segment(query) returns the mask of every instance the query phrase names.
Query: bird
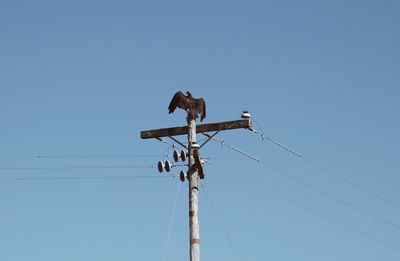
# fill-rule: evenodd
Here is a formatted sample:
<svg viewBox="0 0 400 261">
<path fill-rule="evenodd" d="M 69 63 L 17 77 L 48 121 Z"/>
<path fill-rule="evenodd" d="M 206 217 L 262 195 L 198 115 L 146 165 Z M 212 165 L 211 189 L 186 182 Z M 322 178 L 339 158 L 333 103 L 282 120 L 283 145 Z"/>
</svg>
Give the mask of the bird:
<svg viewBox="0 0 400 261">
<path fill-rule="evenodd" d="M 181 92 L 182 91 L 177 91 L 174 95 L 170 103 L 168 108 L 169 112 L 169 114 L 173 113 L 177 107 L 182 109 L 188 112 L 188 115 L 189 119 L 194 119 L 198 118 L 199 113 L 200 115 L 200 121 L 204 121 L 203 120 L 206 116 L 206 109 L 205 102 L 203 98 L 197 98 L 199 99 L 194 98 L 190 92 L 188 91 L 187 90 L 186 95 Z"/>
</svg>

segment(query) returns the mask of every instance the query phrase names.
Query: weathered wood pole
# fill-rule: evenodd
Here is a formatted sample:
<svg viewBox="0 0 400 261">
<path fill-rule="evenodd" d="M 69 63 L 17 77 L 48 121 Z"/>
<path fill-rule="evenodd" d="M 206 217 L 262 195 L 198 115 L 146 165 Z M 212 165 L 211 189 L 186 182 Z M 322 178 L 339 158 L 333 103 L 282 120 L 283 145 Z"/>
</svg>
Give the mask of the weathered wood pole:
<svg viewBox="0 0 400 261">
<path fill-rule="evenodd" d="M 188 168 L 189 198 L 189 218 L 190 240 L 190 261 L 200 261 L 200 243 L 199 222 L 199 218 L 198 211 L 199 207 L 198 198 L 199 176 L 197 171 L 192 171 L 191 168 L 195 163 L 193 155 L 193 150 L 199 148 L 193 146 L 195 143 L 197 146 L 196 139 L 196 124 L 195 119 L 191 119 L 188 113 L 188 145 L 188 151 L 189 155 L 188 160 L 189 164 Z"/>
</svg>

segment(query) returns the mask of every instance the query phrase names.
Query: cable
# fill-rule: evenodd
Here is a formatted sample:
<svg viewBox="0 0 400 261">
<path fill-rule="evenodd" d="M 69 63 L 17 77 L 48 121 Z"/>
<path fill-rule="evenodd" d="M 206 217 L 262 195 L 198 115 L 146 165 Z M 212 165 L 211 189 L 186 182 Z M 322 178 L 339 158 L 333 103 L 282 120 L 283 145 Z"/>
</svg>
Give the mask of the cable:
<svg viewBox="0 0 400 261">
<path fill-rule="evenodd" d="M 371 212 L 360 207 L 341 198 L 316 186 L 311 184 L 280 169 L 273 166 L 273 165 L 265 163 L 254 157 L 240 150 L 234 150 L 237 151 L 241 154 L 255 161 L 261 165 L 265 167 L 268 167 L 277 172 L 291 179 L 308 187 L 313 190 L 318 192 L 339 202 L 343 204 L 367 215 L 386 224 L 387 225 L 392 227 L 400 231 L 400 226 L 397 225 Z M 227 147 L 229 148 L 233 147 L 229 145 L 231 147 Z"/>
<path fill-rule="evenodd" d="M 335 173 L 331 170 L 325 167 L 310 159 L 306 158 L 303 159 L 307 161 L 311 164 L 319 168 L 325 172 L 325 173 L 334 177 L 342 181 L 343 182 L 348 184 L 355 188 L 384 203 L 400 211 L 400 206 L 396 204 L 373 192 L 361 186 L 342 176 Z"/>
<path fill-rule="evenodd" d="M 168 229 L 166 240 L 164 247 L 163 257 L 162 260 L 166 260 L 167 253 L 168 249 L 169 242 L 171 234 L 172 228 L 174 222 L 176 209 L 181 187 L 181 183 L 183 183 L 179 180 L 177 184 L 177 186 L 175 198 L 173 205 L 173 209 L 172 210 L 169 224 Z"/>
<path fill-rule="evenodd" d="M 327 220 L 354 232 L 355 232 L 369 239 L 381 244 L 394 250 L 400 252 L 400 248 L 387 242 L 373 236 L 367 233 L 352 226 L 346 224 L 325 214 L 305 205 L 295 200 L 289 198 L 280 194 L 277 193 L 274 195 L 285 200 L 290 203 L 295 205 L 308 211 Z M 271 193 L 273 192 L 268 192 Z"/>
<path fill-rule="evenodd" d="M 46 170 L 65 169 L 130 169 L 149 168 L 155 168 L 154 166 L 148 165 L 149 166 L 144 165 L 142 166 L 70 166 L 50 167 L 4 167 L 0 167 L 0 170 Z"/>
<path fill-rule="evenodd" d="M 260 135 L 262 140 L 266 139 L 267 140 L 276 145 L 291 153 L 296 156 L 300 158 L 304 157 L 303 156 L 297 152 L 285 145 L 273 139 L 268 136 L 263 132 L 261 127 L 257 120 L 252 120 L 256 123 L 260 130 L 252 129 L 250 129 L 252 132 Z"/>
<path fill-rule="evenodd" d="M 257 162 L 259 162 L 261 161 L 257 158 L 247 153 L 242 150 L 238 149 L 238 148 L 228 144 L 226 144 L 224 140 L 220 140 L 211 136 L 211 135 L 204 133 L 202 134 L 208 137 L 212 140 L 219 142 L 221 145 L 222 146 L 226 146 L 230 149 L 235 151 L 243 155 L 244 156 L 249 158 Z"/>
<path fill-rule="evenodd" d="M 254 129 L 253 128 L 253 132 L 261 135 L 262 140 L 266 139 L 276 145 L 277 145 L 309 163 L 322 170 L 324 173 L 334 177 L 364 193 L 369 195 L 371 197 L 382 202 L 387 205 L 392 207 L 399 211 L 400 211 L 400 206 L 381 196 L 344 177 L 335 173 L 331 170 L 318 163 L 311 159 L 307 158 L 284 145 L 276 141 L 265 135 L 259 123 L 255 120 L 254 121 L 258 126 L 260 130 L 259 131 Z"/>
<path fill-rule="evenodd" d="M 163 178 L 171 178 L 176 176 L 100 176 L 96 177 L 92 176 L 73 176 L 71 177 L 27 177 L 7 178 L 0 178 L 0 181 L 17 181 L 38 180 L 104 180 L 109 179 L 107 180 L 118 179 L 142 179 Z"/>
<path fill-rule="evenodd" d="M 291 153 L 296 156 L 300 158 L 304 157 L 292 149 L 290 149 L 290 148 L 275 140 L 274 140 L 271 138 L 267 136 L 264 136 L 264 138 L 273 143 L 276 145 L 277 145 Z"/>
<path fill-rule="evenodd" d="M 160 155 L 38 155 L 34 157 L 37 158 L 44 159 L 51 158 L 153 158 L 160 157 Z"/>
<path fill-rule="evenodd" d="M 259 163 L 274 170 L 289 178 L 298 182 L 310 188 L 311 189 L 316 191 L 341 203 L 345 205 L 361 212 L 394 228 L 400 231 L 400 226 L 397 225 L 379 216 L 378 216 L 371 212 L 360 207 L 341 198 L 316 186 L 309 183 L 290 174 L 289 173 L 270 165 L 263 162 Z"/>
<path fill-rule="evenodd" d="M 200 183 L 200 185 L 207 199 L 214 211 L 215 215 L 216 215 L 223 230 L 228 240 L 238 259 L 239 260 L 243 260 L 241 257 L 239 252 L 230 235 L 220 215 L 208 194 L 204 187 L 202 183 Z"/>
<path fill-rule="evenodd" d="M 268 165 L 253 157 L 248 157 L 249 154 L 245 153 L 244 154 L 239 150 L 241 154 L 253 160 L 262 165 L 270 168 L 308 187 L 334 199 L 342 203 L 374 218 L 379 220 L 384 223 L 397 229 L 400 227 L 382 218 L 340 198 L 313 185 L 312 185 L 281 170 L 271 165 Z M 380 243 L 396 251 L 400 252 L 400 248 L 377 238 L 363 231 L 346 224 L 318 211 L 303 204 L 288 198 L 281 195 L 279 196 L 284 199 L 315 214 L 341 226 L 342 226 L 376 242 Z M 205 191 L 206 197 L 207 195 Z"/>
</svg>

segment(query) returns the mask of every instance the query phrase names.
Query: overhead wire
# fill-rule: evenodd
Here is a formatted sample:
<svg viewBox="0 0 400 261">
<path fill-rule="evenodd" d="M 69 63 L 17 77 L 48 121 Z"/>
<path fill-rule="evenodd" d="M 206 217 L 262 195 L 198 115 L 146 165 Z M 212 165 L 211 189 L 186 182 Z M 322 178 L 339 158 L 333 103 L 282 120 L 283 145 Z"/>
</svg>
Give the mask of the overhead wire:
<svg viewBox="0 0 400 261">
<path fill-rule="evenodd" d="M 16 177 L 4 178 L 0 178 L 0 181 L 31 181 L 56 180 L 109 180 L 130 179 L 144 179 L 165 178 L 171 178 L 175 177 L 174 175 L 166 176 L 146 176 L 143 175 L 139 176 L 73 176 L 51 177 Z"/>
<path fill-rule="evenodd" d="M 178 179 L 177 186 L 177 187 L 174 201 L 169 223 L 168 228 L 166 240 L 164 246 L 163 255 L 162 260 L 165 261 L 167 256 L 168 248 L 172 230 L 172 227 L 174 222 L 177 205 L 177 203 L 180 193 L 181 187 L 181 183 L 183 183 L 179 180 Z"/>
<path fill-rule="evenodd" d="M 163 156 L 164 155 L 154 154 L 149 154 L 137 155 L 125 154 L 127 155 L 119 154 L 114 155 L 106 154 L 53 154 L 47 154 L 29 155 L 25 155 L 19 154 L 21 155 L 0 155 L 0 159 L 14 159 L 23 158 L 50 159 L 58 159 L 81 158 L 85 159 L 96 158 L 106 159 L 111 158 L 109 159 L 128 158 L 154 158 Z"/>
<path fill-rule="evenodd" d="M 36 155 L 35 158 L 44 159 L 56 159 L 63 158 L 61 159 L 68 158 L 103 158 L 101 159 L 106 158 L 151 158 L 160 157 L 160 155 L 153 154 L 155 155 Z"/>
<path fill-rule="evenodd" d="M 303 158 L 311 164 L 319 168 L 325 172 L 325 173 L 334 177 L 340 180 L 345 183 L 346 183 L 368 195 L 371 197 L 376 199 L 386 204 L 387 205 L 400 211 L 400 206 L 377 194 L 352 181 L 342 176 L 337 174 L 331 170 L 308 158 Z"/>
<path fill-rule="evenodd" d="M 225 146 L 260 164 L 273 169 L 274 170 L 289 178 L 298 182 L 320 193 L 354 209 L 355 209 L 392 227 L 400 231 L 400 226 L 397 225 L 375 214 L 341 198 L 320 188 L 309 183 L 282 170 L 275 167 L 270 164 L 267 164 L 256 157 L 232 145 L 225 143 L 225 141 L 216 138 L 208 134 L 202 133 L 208 137 L 212 140 L 219 142 L 223 146 Z M 284 148 L 290 152 L 297 156 L 302 157 L 301 155 L 285 146 Z"/>
<path fill-rule="evenodd" d="M 259 129 L 260 130 L 254 129 L 255 128 L 249 129 L 254 133 L 258 134 L 261 136 L 262 140 L 267 140 L 276 145 L 287 151 L 296 156 L 300 158 L 304 157 L 299 153 L 285 145 L 273 139 L 267 135 L 266 134 L 266 133 L 262 131 L 261 125 L 257 121 L 253 119 L 253 120 L 257 125 Z"/>
<path fill-rule="evenodd" d="M 279 193 L 272 193 L 270 190 L 269 193 L 271 193 L 278 197 L 283 199 L 290 203 L 308 211 L 309 212 L 314 214 L 329 221 L 345 228 L 358 234 L 376 242 L 392 249 L 398 252 L 400 252 L 400 248 L 392 244 L 378 238 L 357 228 L 356 228 L 338 220 L 311 207 L 305 205 L 296 200 L 286 197 Z"/>
<path fill-rule="evenodd" d="M 211 136 L 211 135 L 204 133 L 202 134 L 208 137 L 212 140 L 219 142 L 223 147 L 225 146 L 232 150 L 233 150 L 243 155 L 244 156 L 249 158 L 257 162 L 260 162 L 260 160 L 254 156 L 251 155 L 236 147 L 226 143 L 225 142 L 224 140 L 221 140 Z"/>
<path fill-rule="evenodd" d="M 261 136 L 262 140 L 267 140 L 276 145 L 288 151 L 298 157 L 302 159 L 323 171 L 323 173 L 327 174 L 336 178 L 358 190 L 383 203 L 394 208 L 400 212 L 400 205 L 396 204 L 382 196 L 377 194 L 354 182 L 349 179 L 344 177 L 341 175 L 337 174 L 333 171 L 311 159 L 302 155 L 282 144 L 274 140 L 268 136 L 263 132 L 261 126 L 255 119 L 254 121 L 258 126 L 259 130 L 253 129 L 252 131 L 257 134 Z"/>
<path fill-rule="evenodd" d="M 313 190 L 318 192 L 339 202 L 351 208 L 352 208 L 386 224 L 387 225 L 400 231 L 400 226 L 389 221 L 371 212 L 352 203 L 333 194 L 307 182 L 287 172 L 277 168 L 273 165 L 267 164 L 265 162 L 261 162 L 259 163 L 274 170 L 291 179 L 308 187 Z"/>
<path fill-rule="evenodd" d="M 142 175 L 138 176 L 92 176 L 59 176 L 45 177 L 43 176 L 15 177 L 13 173 L 13 177 L 1 177 L 0 181 L 7 181 L 38 180 L 84 180 L 116 179 L 139 179 L 152 178 L 165 177 L 163 176 L 146 176 Z M 31 170 L 67 170 L 82 169 L 86 170 L 91 169 L 144 169 L 149 168 L 154 170 L 155 166 L 149 165 L 139 165 L 137 166 L 48 166 L 32 167 L 34 166 L 26 167 L 0 167 L 0 175 L 6 175 L 9 173 L 2 173 L 2 171 Z"/>
<path fill-rule="evenodd" d="M 331 193 L 326 191 L 299 178 L 290 174 L 289 173 L 271 165 L 264 162 L 245 152 L 241 150 L 236 148 L 235 152 L 236 151 L 245 156 L 265 167 L 271 168 L 273 170 L 293 180 L 306 186 L 311 189 L 331 198 L 340 203 L 354 209 L 383 223 L 395 229 L 400 230 L 400 226 L 389 221 L 375 214 L 356 205 Z M 231 144 L 230 146 L 225 147 L 232 148 Z M 225 141 L 223 145 L 226 145 Z M 216 141 L 221 142 L 217 140 L 213 139 Z"/>
<path fill-rule="evenodd" d="M 227 237 L 229 243 L 234 251 L 235 254 L 238 260 L 243 260 L 236 245 L 233 240 L 226 226 L 215 205 L 211 199 L 209 195 L 204 187 L 202 183 L 200 183 L 201 188 L 203 191 L 214 212 L 217 217 L 222 228 L 226 237 Z"/>
<path fill-rule="evenodd" d="M 143 165 L 141 166 L 47 166 L 43 167 L 43 166 L 36 167 L 32 166 L 26 167 L 0 167 L 0 170 L 46 170 L 69 169 L 67 170 L 74 169 L 126 169 L 155 168 L 155 166 L 149 165 Z"/>
</svg>

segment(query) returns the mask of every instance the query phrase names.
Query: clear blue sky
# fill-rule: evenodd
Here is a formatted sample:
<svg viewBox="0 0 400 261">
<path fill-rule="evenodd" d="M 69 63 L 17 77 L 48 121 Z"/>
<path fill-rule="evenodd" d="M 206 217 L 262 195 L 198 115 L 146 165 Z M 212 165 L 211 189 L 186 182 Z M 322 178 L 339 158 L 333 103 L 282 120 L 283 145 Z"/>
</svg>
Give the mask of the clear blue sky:
<svg viewBox="0 0 400 261">
<path fill-rule="evenodd" d="M 266 167 L 214 142 L 209 144 L 200 151 L 204 157 L 211 157 L 212 165 L 206 165 L 206 178 L 203 183 L 240 255 L 242 260 L 307 261 L 333 260 L 400 261 L 400 210 L 329 174 L 308 160 L 314 161 L 340 176 L 394 204 L 400 205 L 399 175 L 400 49 L 400 4 L 395 1 L 54 1 L 4 1 L 0 3 L 0 252 L 0 261 L 92 261 L 164 260 L 188 260 L 187 183 L 181 184 L 174 220 L 166 249 L 168 230 L 179 178 L 89 180 L 9 180 L 17 177 L 158 176 L 156 169 L 121 169 L 117 167 L 153 165 L 172 149 L 156 140 L 140 140 L 139 130 L 184 125 L 185 116 L 182 110 L 168 116 L 166 107 L 176 90 L 191 91 L 195 97 L 204 97 L 207 103 L 207 122 L 238 119 L 242 110 L 247 108 L 269 136 L 295 149 L 306 157 L 304 161 L 244 129 L 219 134 L 219 138 L 253 155 L 274 168 Z M 204 193 L 200 190 L 201 254 L 203 260 L 239 260 Z M 143 158 L 36 158 L 37 155 L 155 155 Z M 78 167 L 82 166 L 115 167 L 107 169 L 10 169 L 28 167 Z M 302 182 L 281 175 L 283 170 Z"/>
</svg>

